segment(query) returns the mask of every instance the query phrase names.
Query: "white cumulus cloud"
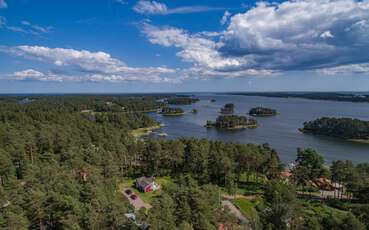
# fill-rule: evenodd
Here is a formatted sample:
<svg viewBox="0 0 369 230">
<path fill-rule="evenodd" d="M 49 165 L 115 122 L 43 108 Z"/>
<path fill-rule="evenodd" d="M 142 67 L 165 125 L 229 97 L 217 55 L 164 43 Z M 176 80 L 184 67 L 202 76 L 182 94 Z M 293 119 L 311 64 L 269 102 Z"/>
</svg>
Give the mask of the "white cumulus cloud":
<svg viewBox="0 0 369 230">
<path fill-rule="evenodd" d="M 55 73 L 55 71 L 49 71 L 45 73 L 32 69 L 16 72 L 10 75 L 15 80 L 25 80 L 29 79 L 47 81 L 45 80 L 56 81 L 91 81 L 95 82 L 100 81 L 118 82 L 137 81 L 159 83 L 157 82 L 175 83 L 179 83 L 181 79 L 174 77 L 177 70 L 164 67 L 131 67 L 127 65 L 122 61 L 113 57 L 109 54 L 104 52 L 93 52 L 85 50 L 79 50 L 60 48 L 52 48 L 41 46 L 18 46 L 14 47 L 1 47 L 0 51 L 9 53 L 13 55 L 35 60 L 50 64 L 55 68 L 61 70 L 64 74 Z"/>
<path fill-rule="evenodd" d="M 18 80 L 31 80 L 44 81 L 61 82 L 63 81 L 63 77 L 50 73 L 49 74 L 45 74 L 39 71 L 32 69 L 28 69 L 26 70 L 20 71 L 14 72 L 14 73 L 9 75 L 9 79 Z"/>
<path fill-rule="evenodd" d="M 271 3 L 262 2 L 244 12 L 230 17 L 228 27 L 223 31 L 213 32 L 219 36 L 207 36 L 203 33 L 191 33 L 179 28 L 167 27 L 157 27 L 145 24 L 142 29 L 151 43 L 168 47 L 173 46 L 179 49 L 177 55 L 186 61 L 192 62 L 196 68 L 201 67 L 202 72 L 214 73 L 228 76 L 243 75 L 250 73 L 273 73 L 287 71 L 304 71 L 330 69 L 342 66 L 355 66 L 369 63 L 369 4 L 369 0 L 358 1 L 354 0 L 292 0 L 279 3 Z M 226 13 L 224 18 L 228 17 Z"/>
</svg>

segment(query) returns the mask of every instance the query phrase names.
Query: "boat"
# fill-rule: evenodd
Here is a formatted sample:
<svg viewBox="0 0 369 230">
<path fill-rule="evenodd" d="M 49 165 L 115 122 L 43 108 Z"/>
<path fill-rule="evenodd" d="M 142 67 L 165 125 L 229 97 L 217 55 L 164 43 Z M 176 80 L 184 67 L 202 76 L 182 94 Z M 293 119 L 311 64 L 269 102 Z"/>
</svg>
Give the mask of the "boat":
<svg viewBox="0 0 369 230">
<path fill-rule="evenodd" d="M 169 135 L 167 133 L 161 132 L 163 133 L 159 133 L 158 136 L 161 137 L 167 137 Z"/>
</svg>

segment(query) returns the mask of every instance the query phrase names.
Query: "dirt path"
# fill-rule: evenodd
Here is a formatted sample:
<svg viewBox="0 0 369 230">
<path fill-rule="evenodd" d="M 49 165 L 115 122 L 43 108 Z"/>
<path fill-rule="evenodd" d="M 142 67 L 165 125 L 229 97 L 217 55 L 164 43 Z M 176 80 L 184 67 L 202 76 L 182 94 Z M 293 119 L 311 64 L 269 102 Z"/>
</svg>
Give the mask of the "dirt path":
<svg viewBox="0 0 369 230">
<path fill-rule="evenodd" d="M 222 203 L 223 206 L 228 208 L 230 211 L 230 213 L 234 214 L 238 219 L 240 221 L 244 223 L 249 223 L 249 220 L 244 216 L 243 215 L 240 211 L 231 201 L 227 200 L 223 200 Z"/>
<path fill-rule="evenodd" d="M 126 191 L 128 189 L 133 190 L 130 188 L 123 188 L 121 191 L 122 194 L 128 199 L 130 203 L 134 206 L 135 210 L 138 210 L 142 208 L 150 209 L 152 206 L 149 204 L 144 202 L 139 196 L 140 195 L 136 193 L 132 193 L 131 195 L 134 194 L 138 197 L 134 200 L 130 198 L 130 195 L 127 195 L 124 191 Z"/>
</svg>

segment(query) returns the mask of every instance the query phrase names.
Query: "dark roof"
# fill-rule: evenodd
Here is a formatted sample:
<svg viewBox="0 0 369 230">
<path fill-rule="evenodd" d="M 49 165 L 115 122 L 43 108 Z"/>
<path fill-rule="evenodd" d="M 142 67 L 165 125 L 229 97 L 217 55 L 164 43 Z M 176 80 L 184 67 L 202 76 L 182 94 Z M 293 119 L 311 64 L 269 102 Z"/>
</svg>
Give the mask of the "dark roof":
<svg viewBox="0 0 369 230">
<path fill-rule="evenodd" d="M 143 188 L 144 188 L 154 182 L 154 178 L 152 177 L 139 177 L 141 178 L 137 178 L 136 181 L 137 185 Z"/>
</svg>

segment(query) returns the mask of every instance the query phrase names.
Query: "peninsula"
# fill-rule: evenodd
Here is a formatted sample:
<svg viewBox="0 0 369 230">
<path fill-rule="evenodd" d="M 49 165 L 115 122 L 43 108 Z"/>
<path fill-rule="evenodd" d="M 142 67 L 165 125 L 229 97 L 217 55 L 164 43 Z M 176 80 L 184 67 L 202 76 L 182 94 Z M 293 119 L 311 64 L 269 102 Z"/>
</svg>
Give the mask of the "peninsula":
<svg viewBox="0 0 369 230">
<path fill-rule="evenodd" d="M 180 108 L 176 107 L 164 107 L 163 109 L 162 107 L 161 113 L 162 115 L 167 116 L 179 116 L 184 115 L 184 110 Z"/>
<path fill-rule="evenodd" d="M 338 138 L 351 141 L 363 143 L 369 143 L 369 121 L 365 121 L 357 119 L 347 118 L 334 118 L 324 117 L 308 122 L 304 122 L 304 127 L 299 130 L 304 133 L 309 133 L 315 135 L 321 135 Z"/>
</svg>

